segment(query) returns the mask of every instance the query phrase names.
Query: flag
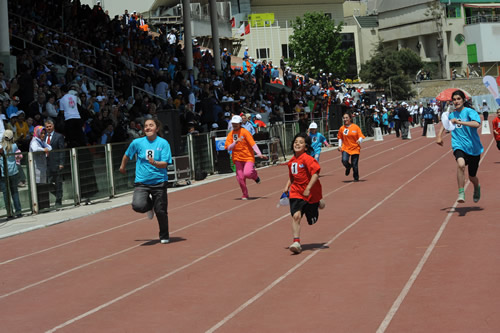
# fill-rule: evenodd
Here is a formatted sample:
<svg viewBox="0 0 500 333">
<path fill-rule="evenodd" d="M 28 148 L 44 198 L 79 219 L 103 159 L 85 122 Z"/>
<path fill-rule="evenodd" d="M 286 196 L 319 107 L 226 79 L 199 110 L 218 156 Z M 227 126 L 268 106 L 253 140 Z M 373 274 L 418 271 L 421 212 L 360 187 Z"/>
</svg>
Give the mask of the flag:
<svg viewBox="0 0 500 333">
<path fill-rule="evenodd" d="M 243 36 L 250 33 L 250 26 L 247 22 L 243 22 L 238 31 L 241 35 L 242 36 Z"/>
<path fill-rule="evenodd" d="M 232 29 L 233 28 L 235 28 L 235 19 L 233 16 L 230 21 Z"/>
</svg>

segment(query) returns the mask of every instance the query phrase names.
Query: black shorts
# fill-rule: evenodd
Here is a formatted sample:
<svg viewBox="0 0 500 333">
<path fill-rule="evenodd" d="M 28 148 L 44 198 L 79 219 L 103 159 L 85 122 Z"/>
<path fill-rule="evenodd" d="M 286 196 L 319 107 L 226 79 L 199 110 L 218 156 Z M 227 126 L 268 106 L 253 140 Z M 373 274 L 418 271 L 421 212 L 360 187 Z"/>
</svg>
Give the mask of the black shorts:
<svg viewBox="0 0 500 333">
<path fill-rule="evenodd" d="M 497 145 L 497 147 L 500 151 L 500 141 L 496 141 Z"/>
<path fill-rule="evenodd" d="M 465 163 L 468 167 L 468 173 L 470 177 L 475 177 L 477 173 L 478 167 L 479 167 L 480 155 L 475 156 L 466 154 L 464 151 L 456 149 L 453 153 L 455 157 L 456 161 L 459 158 L 463 158 L 465 161 Z"/>
<path fill-rule="evenodd" d="M 319 202 L 315 203 L 309 203 L 306 201 L 301 199 L 291 198 L 290 201 L 290 210 L 292 217 L 298 211 L 300 211 L 302 217 L 305 213 L 307 220 L 308 224 L 311 225 L 316 223 L 319 217 Z"/>
</svg>

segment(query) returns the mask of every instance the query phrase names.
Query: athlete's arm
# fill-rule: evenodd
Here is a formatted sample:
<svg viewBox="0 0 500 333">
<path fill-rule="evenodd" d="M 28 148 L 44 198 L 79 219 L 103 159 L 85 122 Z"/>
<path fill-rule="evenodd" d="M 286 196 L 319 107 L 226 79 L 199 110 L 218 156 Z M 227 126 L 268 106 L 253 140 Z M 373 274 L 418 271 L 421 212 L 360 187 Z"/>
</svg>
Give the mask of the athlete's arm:
<svg viewBox="0 0 500 333">
<path fill-rule="evenodd" d="M 308 197 L 310 195 L 310 191 L 313 186 L 319 178 L 319 177 L 318 173 L 316 173 L 312 175 L 311 179 L 308 184 L 306 188 L 303 193 L 304 198 L 305 197 Z"/>
<path fill-rule="evenodd" d="M 121 165 L 119 169 L 120 173 L 124 174 L 126 173 L 126 169 L 125 168 L 130 159 L 129 158 L 127 155 L 124 155 L 122 159 Z"/>
<path fill-rule="evenodd" d="M 286 193 L 284 192 L 288 192 L 291 185 L 291 180 L 290 177 L 287 181 L 287 183 L 283 192 Z"/>
<path fill-rule="evenodd" d="M 480 127 L 480 123 L 476 121 L 472 120 L 473 121 L 462 121 L 456 118 L 452 118 L 450 122 L 453 124 L 459 124 L 465 126 L 473 127 L 474 128 L 478 128 Z"/>
<path fill-rule="evenodd" d="M 445 130 L 444 126 L 441 126 L 441 127 L 436 139 L 436 143 L 441 146 L 443 146 L 442 134 L 443 134 Z"/>
</svg>

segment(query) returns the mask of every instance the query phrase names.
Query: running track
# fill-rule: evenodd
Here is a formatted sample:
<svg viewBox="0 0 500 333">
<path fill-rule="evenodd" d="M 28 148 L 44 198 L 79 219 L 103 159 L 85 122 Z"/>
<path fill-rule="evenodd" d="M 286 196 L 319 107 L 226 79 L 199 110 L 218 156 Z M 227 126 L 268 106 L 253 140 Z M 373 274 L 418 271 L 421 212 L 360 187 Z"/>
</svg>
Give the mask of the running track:
<svg viewBox="0 0 500 333">
<path fill-rule="evenodd" d="M 241 193 L 234 176 L 169 194 L 169 211 L 172 243 L 164 246 L 157 241 L 158 224 L 126 206 L 65 223 L 0 240 L 0 332 L 500 332 L 500 284 L 499 239 L 497 178 L 500 156 L 490 135 L 481 136 L 485 149 L 478 175 L 482 185 L 482 199 L 477 205 L 472 202 L 472 185 L 466 188 L 466 203 L 456 206 L 456 170 L 448 136 L 444 147 L 437 146 L 432 139 L 421 137 L 421 128 L 414 128 L 412 140 L 405 141 L 387 135 L 382 142 L 364 142 L 360 160 L 360 182 L 354 183 L 346 177 L 337 150 L 324 152 L 321 157 L 323 191 L 327 206 L 316 225 L 310 226 L 303 220 L 301 237 L 304 251 L 299 255 L 292 255 L 287 248 L 292 241 L 288 208 L 275 206 L 287 178 L 287 168 L 280 166 L 259 169 L 262 184 L 249 183 L 249 191 L 254 200 L 240 201 Z"/>
</svg>

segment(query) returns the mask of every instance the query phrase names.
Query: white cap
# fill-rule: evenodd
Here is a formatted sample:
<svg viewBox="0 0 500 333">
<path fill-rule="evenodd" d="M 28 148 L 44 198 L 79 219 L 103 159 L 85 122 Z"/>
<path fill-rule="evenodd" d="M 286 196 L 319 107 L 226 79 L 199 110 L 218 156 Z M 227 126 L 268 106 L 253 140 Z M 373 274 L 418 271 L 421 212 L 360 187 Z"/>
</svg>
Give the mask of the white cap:
<svg viewBox="0 0 500 333">
<path fill-rule="evenodd" d="M 486 100 L 483 100 L 482 103 L 486 103 Z"/>
<path fill-rule="evenodd" d="M 257 119 L 262 119 L 262 116 L 259 114 L 258 114 L 254 117 Z"/>
<path fill-rule="evenodd" d="M 213 123 L 212 126 L 213 129 L 217 129 L 219 127 L 217 123 Z"/>
<path fill-rule="evenodd" d="M 242 118 L 240 116 L 236 115 L 232 117 L 231 122 L 232 123 L 240 123 L 242 122 Z"/>
<path fill-rule="evenodd" d="M 309 125 L 309 129 L 317 129 L 318 127 L 318 125 L 314 122 L 313 122 Z"/>
</svg>

